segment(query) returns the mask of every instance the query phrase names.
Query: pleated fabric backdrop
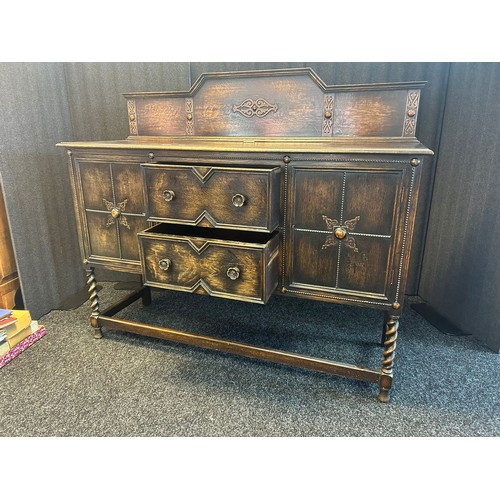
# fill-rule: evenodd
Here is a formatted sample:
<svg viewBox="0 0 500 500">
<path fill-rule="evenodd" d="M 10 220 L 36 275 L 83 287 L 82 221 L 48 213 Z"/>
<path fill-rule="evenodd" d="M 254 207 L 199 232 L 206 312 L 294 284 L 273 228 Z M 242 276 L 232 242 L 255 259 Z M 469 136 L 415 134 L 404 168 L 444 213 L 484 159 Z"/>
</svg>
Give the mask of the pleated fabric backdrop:
<svg viewBox="0 0 500 500">
<path fill-rule="evenodd" d="M 437 310 L 467 333 L 472 334 L 496 352 L 500 351 L 500 70 L 500 63 L 454 63 L 451 67 L 446 108 L 442 130 L 442 138 L 437 161 L 436 178 L 421 276 L 419 295 Z"/>
<path fill-rule="evenodd" d="M 55 143 L 64 140 L 104 140 L 125 138 L 128 134 L 125 100 L 120 93 L 133 91 L 187 90 L 203 72 L 218 71 L 311 66 L 327 84 L 335 84 L 424 80 L 428 82 L 423 91 L 417 137 L 435 152 L 439 151 L 442 131 L 454 135 L 454 127 L 442 127 L 449 78 L 462 78 L 456 63 L 386 63 L 268 62 L 213 62 L 135 63 L 4 63 L 0 64 L 0 103 L 5 117 L 0 123 L 0 167 L 26 306 L 38 317 L 61 304 L 66 298 L 84 287 L 70 193 L 66 160 L 63 153 L 54 147 Z M 432 256 L 441 248 L 431 227 L 424 261 L 423 254 L 434 182 L 441 182 L 436 187 L 443 190 L 439 168 L 448 173 L 446 158 L 456 163 L 456 159 L 448 154 L 437 169 L 435 160 L 422 177 L 421 202 L 417 216 L 407 293 L 418 294 L 420 277 L 424 275 L 423 296 L 437 308 L 447 286 L 447 277 L 440 274 L 441 292 L 430 293 L 436 286 L 433 279 L 436 275 Z M 457 96 L 456 101 L 467 101 L 470 90 L 465 84 L 450 82 L 450 88 Z M 434 198 L 433 219 L 442 228 L 438 238 L 443 239 L 443 224 L 439 217 L 443 196 Z M 475 92 L 484 87 L 483 77 L 479 75 Z M 100 279 L 116 277 L 116 273 L 100 273 Z M 456 177 L 460 168 L 469 170 L 465 164 L 461 167 L 453 166 Z M 481 257 L 491 260 L 491 255 L 483 250 Z M 426 263 L 433 272 L 422 268 L 422 262 Z M 463 304 L 460 311 L 465 314 Z"/>
</svg>

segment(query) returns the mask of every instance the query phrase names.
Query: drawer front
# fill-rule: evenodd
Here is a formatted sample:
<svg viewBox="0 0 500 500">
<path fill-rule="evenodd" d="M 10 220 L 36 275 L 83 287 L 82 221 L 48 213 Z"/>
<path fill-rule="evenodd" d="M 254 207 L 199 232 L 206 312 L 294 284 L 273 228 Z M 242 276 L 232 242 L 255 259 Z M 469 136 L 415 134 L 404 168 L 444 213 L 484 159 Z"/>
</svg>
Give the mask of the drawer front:
<svg viewBox="0 0 500 500">
<path fill-rule="evenodd" d="M 234 241 L 226 238 L 234 238 L 236 231 L 217 230 L 216 238 L 207 238 L 207 232 L 214 231 L 201 228 L 189 228 L 179 227 L 177 231 L 173 225 L 160 224 L 139 234 L 139 242 L 142 255 L 143 275 L 145 284 L 162 288 L 259 303 L 265 303 L 276 288 L 278 281 L 278 266 L 279 234 L 267 235 L 258 234 L 254 240 L 250 233 L 240 233 L 247 241 Z"/>
<path fill-rule="evenodd" d="M 148 220 L 153 221 L 207 227 L 238 229 L 267 232 L 271 232 L 277 228 L 279 223 L 280 193 L 280 168 L 242 168 L 213 166 L 159 165 L 143 164 L 143 169 L 148 211 Z"/>
</svg>

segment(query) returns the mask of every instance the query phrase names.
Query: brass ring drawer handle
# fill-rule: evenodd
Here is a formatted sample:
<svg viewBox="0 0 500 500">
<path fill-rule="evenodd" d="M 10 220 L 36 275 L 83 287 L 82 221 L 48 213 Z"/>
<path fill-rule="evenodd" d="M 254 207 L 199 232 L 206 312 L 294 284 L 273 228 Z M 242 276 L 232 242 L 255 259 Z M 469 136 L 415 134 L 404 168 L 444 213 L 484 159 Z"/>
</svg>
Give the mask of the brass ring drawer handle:
<svg viewBox="0 0 500 500">
<path fill-rule="evenodd" d="M 235 280 L 239 278 L 240 274 L 240 270 L 238 267 L 234 266 L 228 268 L 226 273 L 228 277 L 232 280 Z"/>
<path fill-rule="evenodd" d="M 159 268 L 165 271 L 169 269 L 171 265 L 171 260 L 167 258 L 163 259 L 162 258 L 159 262 Z"/>
<path fill-rule="evenodd" d="M 234 206 L 238 208 L 241 207 L 245 204 L 246 200 L 246 199 L 244 195 L 237 193 L 239 194 L 235 194 L 232 198 L 232 202 Z"/>
<path fill-rule="evenodd" d="M 163 197 L 165 201 L 169 202 L 173 200 L 175 197 L 175 192 L 171 190 L 164 190 L 162 194 Z"/>
</svg>

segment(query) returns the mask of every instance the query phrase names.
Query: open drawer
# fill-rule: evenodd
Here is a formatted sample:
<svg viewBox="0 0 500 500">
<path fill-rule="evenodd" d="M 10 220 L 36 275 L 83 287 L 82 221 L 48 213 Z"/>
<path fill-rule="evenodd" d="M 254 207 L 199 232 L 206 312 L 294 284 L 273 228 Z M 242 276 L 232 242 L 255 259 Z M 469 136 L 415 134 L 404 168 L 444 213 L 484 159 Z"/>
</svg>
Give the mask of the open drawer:
<svg viewBox="0 0 500 500">
<path fill-rule="evenodd" d="M 138 234 L 144 283 L 151 286 L 194 293 L 208 294 L 214 296 L 265 304 L 278 285 L 279 263 L 279 233 L 275 232 L 270 234 L 198 227 L 189 227 L 163 223 L 149 228 Z"/>
</svg>

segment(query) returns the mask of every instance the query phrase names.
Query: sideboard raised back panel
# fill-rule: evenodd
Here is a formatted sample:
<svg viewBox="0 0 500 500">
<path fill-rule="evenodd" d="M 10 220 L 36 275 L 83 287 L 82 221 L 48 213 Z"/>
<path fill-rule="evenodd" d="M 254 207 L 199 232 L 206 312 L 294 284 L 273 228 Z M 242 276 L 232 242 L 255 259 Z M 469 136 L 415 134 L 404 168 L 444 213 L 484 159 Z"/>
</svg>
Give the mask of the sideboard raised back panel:
<svg viewBox="0 0 500 500">
<path fill-rule="evenodd" d="M 83 260 L 86 266 L 92 308 L 91 323 L 98 338 L 104 326 L 379 383 L 381 402 L 389 399 L 399 317 L 402 311 L 421 172 L 430 152 L 415 136 L 422 82 L 327 86 L 309 69 L 203 74 L 188 92 L 125 94 L 131 136 L 124 140 L 60 144 L 67 148 Z M 382 369 L 376 370 L 223 340 L 115 318 L 114 314 L 139 297 L 148 304 L 152 287 L 265 304 L 275 292 L 295 297 L 382 309 L 385 313 Z M 96 290 L 94 266 L 142 274 L 145 289 L 101 313 Z"/>
<path fill-rule="evenodd" d="M 294 70 L 239 72 L 202 75 L 188 92 L 150 93 L 136 93 L 126 94 L 129 117 L 130 134 L 142 136 L 247 136 L 310 137 L 409 137 L 415 136 L 421 82 L 390 84 L 370 84 L 350 86 L 327 86 L 308 68 Z"/>
</svg>

